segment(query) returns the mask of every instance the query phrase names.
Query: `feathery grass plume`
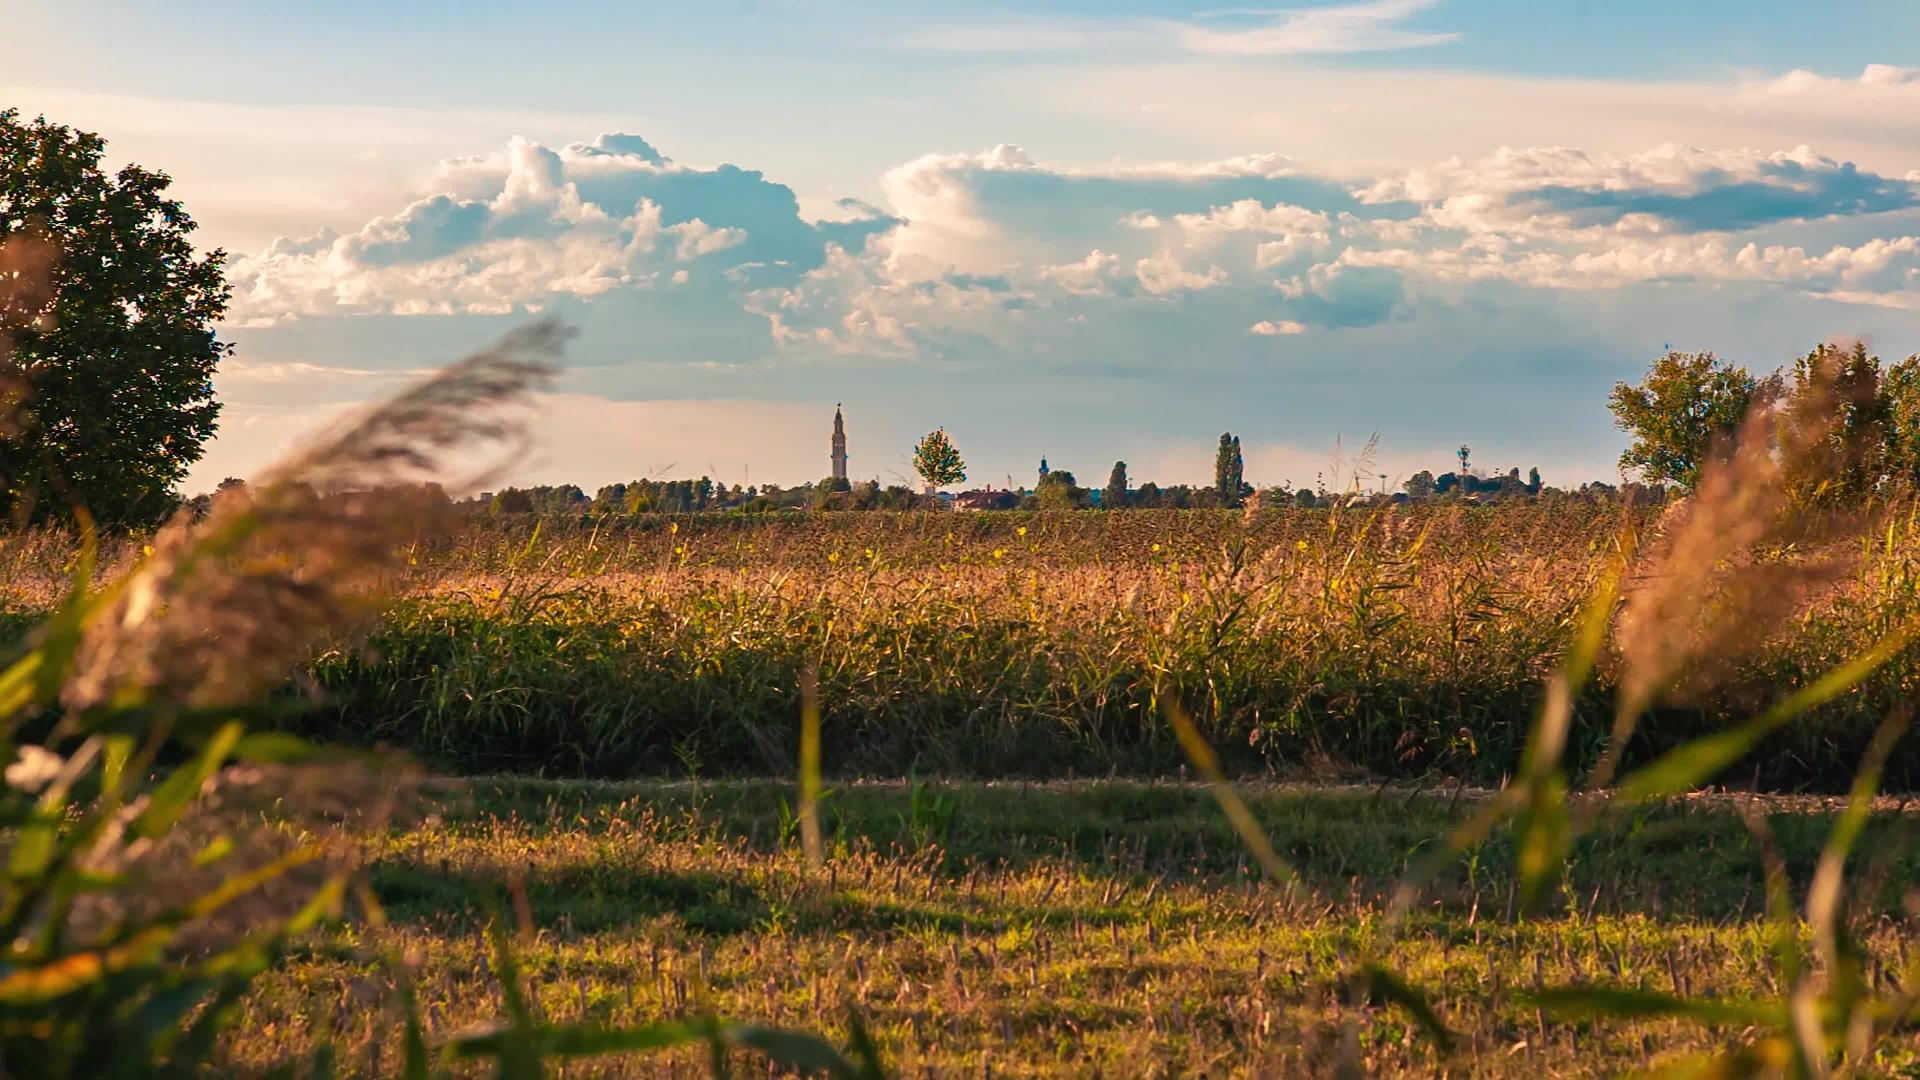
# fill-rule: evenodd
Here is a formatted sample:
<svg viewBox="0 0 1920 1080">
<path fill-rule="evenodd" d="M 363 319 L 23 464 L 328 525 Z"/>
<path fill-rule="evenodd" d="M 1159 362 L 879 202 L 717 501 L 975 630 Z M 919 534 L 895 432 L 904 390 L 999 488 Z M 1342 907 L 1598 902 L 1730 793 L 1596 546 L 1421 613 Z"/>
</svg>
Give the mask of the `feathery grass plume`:
<svg viewBox="0 0 1920 1080">
<path fill-rule="evenodd" d="M 1813 510 L 1796 499 L 1789 479 L 1825 463 L 1839 408 L 1831 372 L 1823 372 L 1785 404 L 1770 397 L 1758 401 L 1743 424 L 1706 467 L 1694 492 L 1669 508 L 1642 549 L 1649 552 L 1628 584 L 1614 639 L 1621 664 L 1613 728 L 1607 750 L 1588 778 L 1589 788 L 1608 784 L 1641 713 L 1659 701 L 1686 701 L 1722 687 L 1741 661 L 1759 650 L 1819 589 L 1843 575 L 1857 552 L 1852 545 L 1833 541 L 1852 535 L 1852 516 L 1840 510 Z"/>
<path fill-rule="evenodd" d="M 21 429 L 17 416 L 26 400 L 30 384 L 12 361 L 12 333 L 31 327 L 50 330 L 52 317 L 50 306 L 54 291 L 51 271 L 58 257 L 58 249 L 41 229 L 31 228 L 0 238 L 0 438 L 14 438 Z M 1 484 L 10 478 L 0 477 Z"/>
<path fill-rule="evenodd" d="M 96 543 L 84 513 L 70 591 L 0 678 L 0 757 L 18 757 L 0 794 L 0 818 L 12 826 L 0 841 L 0 935 L 12 944 L 0 964 L 0 1057 L 13 1075 L 188 1075 L 202 1066 L 233 1006 L 294 936 L 340 909 L 356 852 L 337 825 L 391 807 L 397 781 L 386 769 L 291 766 L 311 759 L 312 749 L 287 735 L 249 731 L 250 722 L 271 710 L 258 703 L 317 642 L 350 629 L 370 610 L 401 545 L 428 523 L 437 500 L 420 482 L 444 470 L 450 455 L 482 451 L 521 432 L 509 413 L 551 375 L 563 333 L 545 322 L 455 366 L 292 458 L 246 494 L 230 494 L 200 523 L 183 514 L 156 536 L 145 561 L 96 592 L 92 588 Z M 56 705 L 61 711 L 43 746 L 19 746 L 23 722 Z"/>
<path fill-rule="evenodd" d="M 430 529 L 445 498 L 428 483 L 462 463 L 457 458 L 517 444 L 525 436 L 518 410 L 530 393 L 548 383 L 567 333 L 550 320 L 516 332 L 311 443 L 253 485 L 225 493 L 202 522 L 182 513 L 153 539 L 153 554 L 112 592 L 110 606 L 88 622 L 62 702 L 76 711 L 139 699 L 201 708 L 249 702 L 319 640 L 350 628 L 376 610 L 399 546 Z"/>
</svg>

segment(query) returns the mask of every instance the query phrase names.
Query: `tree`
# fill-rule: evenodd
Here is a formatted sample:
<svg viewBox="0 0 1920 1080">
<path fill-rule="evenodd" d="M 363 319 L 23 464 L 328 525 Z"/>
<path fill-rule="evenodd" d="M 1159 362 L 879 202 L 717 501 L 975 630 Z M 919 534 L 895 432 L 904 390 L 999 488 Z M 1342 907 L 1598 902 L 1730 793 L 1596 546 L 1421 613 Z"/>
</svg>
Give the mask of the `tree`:
<svg viewBox="0 0 1920 1080">
<path fill-rule="evenodd" d="M 1038 507 L 1045 510 L 1069 510 L 1084 507 L 1088 501 L 1089 491 L 1077 485 L 1077 479 L 1071 471 L 1062 469 L 1049 470 L 1036 486 L 1035 496 Z"/>
<path fill-rule="evenodd" d="M 1785 411 L 1783 435 L 1792 445 L 1784 460 L 1789 485 L 1803 498 L 1854 498 L 1868 493 L 1878 485 L 1888 465 L 1890 402 L 1883 392 L 1883 375 L 1878 357 L 1870 356 L 1862 342 L 1849 349 L 1822 343 L 1794 364 L 1791 390 Z"/>
<path fill-rule="evenodd" d="M 1221 506 L 1230 509 L 1239 507 L 1243 501 L 1244 465 L 1239 438 L 1228 433 L 1222 433 L 1216 455 L 1216 478 L 1215 489 Z"/>
<path fill-rule="evenodd" d="M 1404 489 L 1411 498 L 1425 498 L 1436 494 L 1436 480 L 1433 474 L 1428 470 L 1421 470 L 1408 478 L 1404 485 Z"/>
<path fill-rule="evenodd" d="M 1102 493 L 1102 506 L 1107 509 L 1125 509 L 1128 504 L 1128 479 L 1125 461 L 1116 461 L 1112 469 L 1108 482 Z"/>
<path fill-rule="evenodd" d="M 226 312 L 231 292 L 223 276 L 224 251 L 196 256 L 190 238 L 194 223 L 178 202 L 164 197 L 171 178 L 130 164 L 110 176 L 101 169 L 104 139 L 39 119 L 23 124 L 17 110 L 0 110 L 0 240 L 51 244 L 54 256 L 46 288 L 24 302 L 17 296 L 0 311 L 0 334 L 14 345 L 5 397 L 20 402 L 18 435 L 0 442 L 0 512 L 37 519 L 58 516 L 81 504 L 99 521 L 130 524 L 153 520 L 173 508 L 175 488 L 216 430 L 219 407 L 213 398 L 212 375 L 232 347 L 216 338 L 213 327 Z"/>
<path fill-rule="evenodd" d="M 937 429 L 923 438 L 914 450 L 914 468 L 932 493 L 942 486 L 961 483 L 966 479 L 965 465 L 958 451 L 943 429 Z"/>
<path fill-rule="evenodd" d="M 535 510 L 531 496 L 527 491 L 516 488 L 508 488 L 496 494 L 493 498 L 489 508 L 490 512 L 494 515 L 531 513 Z"/>
<path fill-rule="evenodd" d="M 1527 478 L 1526 489 L 1529 495 L 1537 495 L 1541 492 L 1543 485 L 1539 471 L 1537 467 L 1530 467 Z"/>
<path fill-rule="evenodd" d="M 1920 484 L 1920 354 L 1890 365 L 1880 382 L 1883 407 L 1885 455 L 1884 466 L 1889 480 L 1910 485 Z"/>
<path fill-rule="evenodd" d="M 1641 385 L 1616 384 L 1608 402 L 1617 424 L 1633 439 L 1618 461 L 1623 469 L 1636 471 L 1649 482 L 1668 481 L 1689 489 L 1697 482 L 1702 468 L 1743 421 L 1756 403 L 1769 400 L 1780 391 L 1777 377 L 1758 381 L 1744 369 L 1719 360 L 1711 351 L 1693 354 L 1670 352 L 1653 364 Z"/>
</svg>

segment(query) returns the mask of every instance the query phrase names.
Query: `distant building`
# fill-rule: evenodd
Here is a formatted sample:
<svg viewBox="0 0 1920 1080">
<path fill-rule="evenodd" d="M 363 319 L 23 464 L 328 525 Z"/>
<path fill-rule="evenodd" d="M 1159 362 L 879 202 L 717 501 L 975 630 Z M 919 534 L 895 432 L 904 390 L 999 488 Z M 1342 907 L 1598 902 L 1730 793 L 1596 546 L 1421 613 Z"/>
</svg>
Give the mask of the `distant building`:
<svg viewBox="0 0 1920 1080">
<path fill-rule="evenodd" d="M 1019 493 L 1008 490 L 982 489 L 962 492 L 953 497 L 952 508 L 961 511 L 985 511 L 1018 509 L 1021 499 Z"/>
<path fill-rule="evenodd" d="M 831 442 L 831 478 L 836 481 L 846 481 L 848 477 L 848 456 L 846 450 L 846 437 L 841 409 L 837 403 Z"/>
</svg>

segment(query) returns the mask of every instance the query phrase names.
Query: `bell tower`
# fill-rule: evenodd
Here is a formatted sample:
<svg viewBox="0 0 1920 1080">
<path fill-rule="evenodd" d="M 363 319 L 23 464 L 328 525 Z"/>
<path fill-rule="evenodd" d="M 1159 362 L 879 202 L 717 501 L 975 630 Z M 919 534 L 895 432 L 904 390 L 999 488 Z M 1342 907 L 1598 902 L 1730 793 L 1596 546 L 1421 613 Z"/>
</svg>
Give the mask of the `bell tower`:
<svg viewBox="0 0 1920 1080">
<path fill-rule="evenodd" d="M 836 409 L 831 444 L 831 477 L 836 481 L 844 481 L 848 479 L 847 465 L 846 438 L 840 405 L 836 403 Z"/>
</svg>

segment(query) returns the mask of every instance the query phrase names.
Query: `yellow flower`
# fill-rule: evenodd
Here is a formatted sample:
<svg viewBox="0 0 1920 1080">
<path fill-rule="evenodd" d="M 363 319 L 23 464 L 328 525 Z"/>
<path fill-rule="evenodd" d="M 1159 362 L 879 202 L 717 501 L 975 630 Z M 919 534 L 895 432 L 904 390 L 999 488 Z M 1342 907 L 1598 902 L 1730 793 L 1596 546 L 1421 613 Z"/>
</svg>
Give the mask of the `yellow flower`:
<svg viewBox="0 0 1920 1080">
<path fill-rule="evenodd" d="M 679 528 L 678 521 L 670 523 L 670 534 L 677 534 Z"/>
<path fill-rule="evenodd" d="M 992 554 L 993 558 L 997 560 L 1003 557 L 1005 553 L 1004 549 L 996 548 Z"/>
<path fill-rule="evenodd" d="M 1302 539 L 1297 542 L 1296 547 L 1301 552 L 1305 552 L 1309 550 L 1309 545 L 1307 541 Z"/>
<path fill-rule="evenodd" d="M 830 563 L 837 563 L 839 556 L 839 552 L 833 552 L 829 554 L 828 559 Z"/>
<path fill-rule="evenodd" d="M 1157 553 L 1161 551 L 1161 544 L 1157 542 L 1154 542 L 1151 547 L 1152 552 Z"/>
<path fill-rule="evenodd" d="M 1027 534 L 1027 529 L 1024 525 L 1017 528 L 1017 535 L 1023 537 Z"/>
</svg>

